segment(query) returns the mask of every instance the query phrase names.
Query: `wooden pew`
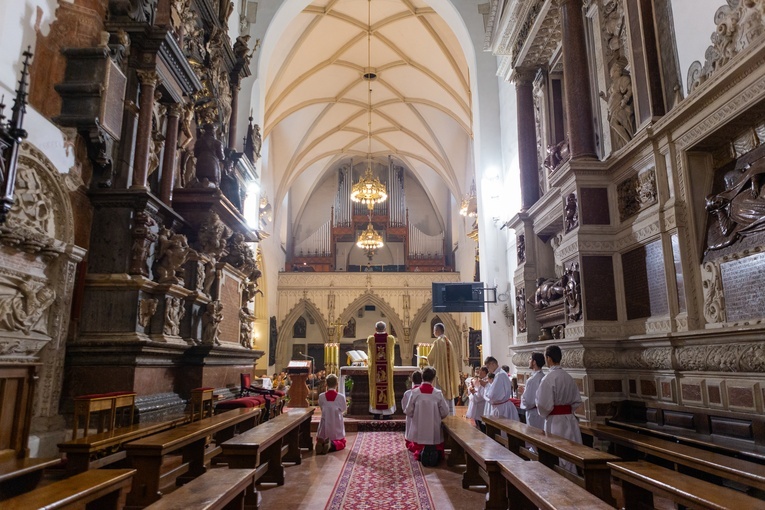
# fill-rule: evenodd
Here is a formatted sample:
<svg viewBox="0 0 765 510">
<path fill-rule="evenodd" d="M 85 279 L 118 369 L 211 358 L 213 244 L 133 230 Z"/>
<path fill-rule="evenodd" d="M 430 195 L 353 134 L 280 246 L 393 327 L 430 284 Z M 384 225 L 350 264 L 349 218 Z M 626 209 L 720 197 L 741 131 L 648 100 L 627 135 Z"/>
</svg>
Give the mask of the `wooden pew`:
<svg viewBox="0 0 765 510">
<path fill-rule="evenodd" d="M 589 510 L 599 510 L 612 509 L 613 507 L 568 479 L 562 477 L 541 463 L 532 461 L 524 462 L 520 467 L 517 462 L 499 461 L 500 472 L 507 482 L 508 498 L 513 509 L 535 509 L 539 508 L 547 510 L 563 509 L 574 510 L 578 509 Z"/>
<path fill-rule="evenodd" d="M 702 472 L 717 478 L 733 481 L 761 491 L 765 491 L 765 467 L 759 464 L 673 442 L 604 425 L 590 424 L 589 431 L 599 439 L 611 442 L 614 447 L 614 453 L 625 460 L 635 460 L 639 458 L 639 453 L 650 455 L 666 460 L 680 466 Z"/>
<path fill-rule="evenodd" d="M 42 478 L 43 470 L 57 465 L 61 463 L 61 458 L 11 458 L 0 462 L 0 501 L 33 490 Z"/>
<path fill-rule="evenodd" d="M 255 470 L 249 469 L 213 469 L 159 500 L 147 508 L 151 510 L 177 510 L 181 509 L 206 510 L 242 510 L 246 494 L 254 490 L 255 476 Z"/>
<path fill-rule="evenodd" d="M 66 467 L 68 473 L 73 474 L 103 467 L 126 458 L 125 444 L 136 440 L 189 422 L 189 416 L 184 416 L 177 419 L 161 422 L 148 422 L 115 429 L 110 431 L 68 441 L 58 445 L 59 451 L 67 456 Z"/>
<path fill-rule="evenodd" d="M 100 510 L 121 510 L 125 503 L 125 496 L 130 487 L 135 470 L 131 469 L 120 469 L 118 470 L 91 470 L 57 482 L 2 502 L 1 507 L 5 510 L 28 510 L 42 508 L 46 510 L 65 509 L 77 510 L 86 508 L 96 508 Z"/>
<path fill-rule="evenodd" d="M 543 464 L 581 486 L 607 503 L 613 505 L 615 501 L 611 493 L 609 462 L 620 460 L 615 456 L 569 440 L 559 436 L 546 434 L 543 430 L 506 418 L 484 416 L 483 420 L 487 427 L 487 435 L 493 439 L 503 431 L 508 435 L 507 444 L 509 450 L 518 455 L 522 455 L 529 452 L 525 447 L 526 442 L 530 444 L 537 450 L 538 460 Z M 581 478 L 566 470 L 559 467 L 559 459 L 563 459 L 572 463 L 582 470 L 583 477 Z"/>
<path fill-rule="evenodd" d="M 514 469 L 522 469 L 527 462 L 511 452 L 498 443 L 481 432 L 461 417 L 454 416 L 448 416 L 441 421 L 445 431 L 446 447 L 451 449 L 447 459 L 447 466 L 465 465 L 466 469 L 463 475 L 462 486 L 466 489 L 472 486 L 487 486 L 488 496 L 485 506 L 486 510 L 506 510 L 508 506 L 505 480 L 500 470 L 499 463 L 505 461 L 511 464 Z"/>
<path fill-rule="evenodd" d="M 301 464 L 301 448 L 311 450 L 313 446 L 310 433 L 311 418 L 316 408 L 292 408 L 253 429 L 234 437 L 221 444 L 223 455 L 228 462 L 230 468 L 248 468 L 256 470 L 255 479 L 257 483 L 275 483 L 283 486 L 285 477 L 282 462 Z"/>
<path fill-rule="evenodd" d="M 164 485 L 163 480 L 185 474 L 189 480 L 205 473 L 208 460 L 220 452 L 220 446 L 207 449 L 207 437 L 215 435 L 218 444 L 232 437 L 237 426 L 240 431 L 252 428 L 258 419 L 260 410 L 252 408 L 241 408 L 207 418 L 134 441 L 125 445 L 127 456 L 132 466 L 137 469 L 132 491 L 128 496 L 128 505 L 144 507 L 160 499 L 160 488 Z M 166 473 L 162 474 L 163 457 L 174 452 L 182 452 L 182 462 L 180 466 Z"/>
<path fill-rule="evenodd" d="M 696 509 L 730 509 L 745 510 L 765 509 L 765 501 L 750 497 L 741 492 L 697 479 L 657 465 L 642 461 L 636 462 L 614 462 L 610 463 L 614 477 L 621 480 L 626 510 L 645 510 L 654 508 L 653 499 L 654 494 L 670 499 L 678 504 Z"/>
<path fill-rule="evenodd" d="M 612 402 L 612 418 L 605 420 L 608 425 L 669 440 L 755 462 L 765 464 L 765 416 L 759 414 L 684 406 L 668 402 L 623 400 Z"/>
</svg>

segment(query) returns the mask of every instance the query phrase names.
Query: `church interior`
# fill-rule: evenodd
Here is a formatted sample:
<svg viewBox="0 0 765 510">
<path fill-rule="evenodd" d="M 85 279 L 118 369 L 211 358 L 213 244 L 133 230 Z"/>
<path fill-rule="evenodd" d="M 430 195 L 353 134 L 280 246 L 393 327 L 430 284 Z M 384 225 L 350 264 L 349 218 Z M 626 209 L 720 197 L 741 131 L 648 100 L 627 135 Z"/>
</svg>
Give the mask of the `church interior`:
<svg viewBox="0 0 765 510">
<path fill-rule="evenodd" d="M 765 299 L 757 280 L 765 259 L 765 0 L 4 0 L 0 2 L 0 424 L 0 508 L 282 508 L 584 508 L 765 508 Z M 530 355 L 556 344 L 582 399 L 576 411 L 584 446 L 496 418 L 482 435 L 460 406 L 442 422 L 447 455 L 439 467 L 423 467 L 404 448 L 402 397 L 414 368 L 425 366 L 440 323 L 464 374 L 471 374 L 489 355 L 508 368 L 520 398 L 531 374 Z M 381 320 L 394 338 L 396 411 L 391 421 L 370 420 L 366 367 L 350 367 Z M 337 375 L 347 403 L 348 450 L 323 456 L 315 448 L 319 373 Z"/>
</svg>

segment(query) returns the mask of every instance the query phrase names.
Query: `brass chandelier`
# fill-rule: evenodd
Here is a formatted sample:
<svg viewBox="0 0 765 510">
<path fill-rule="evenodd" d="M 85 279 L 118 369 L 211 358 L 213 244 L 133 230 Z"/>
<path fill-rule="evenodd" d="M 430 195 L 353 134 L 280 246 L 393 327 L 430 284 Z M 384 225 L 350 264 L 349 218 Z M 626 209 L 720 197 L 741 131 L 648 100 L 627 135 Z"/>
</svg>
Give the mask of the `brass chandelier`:
<svg viewBox="0 0 765 510">
<path fill-rule="evenodd" d="M 473 182 L 469 193 L 463 196 L 460 206 L 459 213 L 461 215 L 467 217 L 475 218 L 477 215 L 477 198 L 476 193 L 475 182 Z"/>
<path fill-rule="evenodd" d="M 375 230 L 372 221 L 372 213 L 375 205 L 383 202 L 388 198 L 386 186 L 373 174 L 371 161 L 372 155 L 371 148 L 372 126 L 372 95 L 371 83 L 377 76 L 371 67 L 371 0 L 368 0 L 368 28 L 367 32 L 368 52 L 368 64 L 363 77 L 368 82 L 368 141 L 367 166 L 364 176 L 360 178 L 359 182 L 353 185 L 351 191 L 351 201 L 367 204 L 369 220 L 366 228 L 360 235 L 356 244 L 359 248 L 365 250 L 370 262 L 376 250 L 384 246 L 384 242 L 381 235 Z"/>
</svg>

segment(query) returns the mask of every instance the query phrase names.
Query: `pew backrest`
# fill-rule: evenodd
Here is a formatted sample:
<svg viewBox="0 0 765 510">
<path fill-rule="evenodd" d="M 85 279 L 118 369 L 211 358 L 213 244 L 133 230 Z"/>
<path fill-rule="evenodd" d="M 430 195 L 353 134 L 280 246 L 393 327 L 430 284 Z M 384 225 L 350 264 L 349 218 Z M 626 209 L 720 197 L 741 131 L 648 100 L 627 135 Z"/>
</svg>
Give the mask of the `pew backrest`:
<svg viewBox="0 0 765 510">
<path fill-rule="evenodd" d="M 537 508 L 552 510 L 564 508 L 568 510 L 578 509 L 599 510 L 612 509 L 613 507 L 589 492 L 540 463 L 534 461 L 526 462 L 520 467 L 515 462 L 499 461 L 500 472 L 507 481 L 511 502 L 515 499 L 512 491 L 516 491 Z"/>
<path fill-rule="evenodd" d="M 146 508 L 153 510 L 175 510 L 182 509 L 205 510 L 216 510 L 223 509 L 231 502 L 236 499 L 243 501 L 245 493 L 255 483 L 255 469 L 213 469 L 195 479 L 171 493 L 164 496 L 158 501 Z"/>
<path fill-rule="evenodd" d="M 0 504 L 4 510 L 25 510 L 43 508 L 47 510 L 62 509 L 82 509 L 88 503 L 104 498 L 101 502 L 94 506 L 100 510 L 120 510 L 124 504 L 124 494 L 130 487 L 135 470 L 131 469 L 117 469 L 113 470 L 91 470 L 37 489 L 5 501 Z M 116 497 L 112 496 L 119 491 Z"/>
</svg>

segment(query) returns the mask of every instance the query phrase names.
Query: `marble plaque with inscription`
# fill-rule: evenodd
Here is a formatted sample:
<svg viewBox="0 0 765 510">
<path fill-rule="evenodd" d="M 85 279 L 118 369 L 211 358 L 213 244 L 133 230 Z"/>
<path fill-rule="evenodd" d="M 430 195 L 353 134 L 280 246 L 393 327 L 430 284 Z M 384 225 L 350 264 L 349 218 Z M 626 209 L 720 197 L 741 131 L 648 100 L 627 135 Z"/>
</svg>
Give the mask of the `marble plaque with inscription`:
<svg viewBox="0 0 765 510">
<path fill-rule="evenodd" d="M 227 271 L 228 268 L 223 268 L 223 278 L 221 279 L 220 298 L 219 298 L 223 305 L 223 319 L 220 324 L 220 341 L 238 344 L 240 335 L 240 323 L 239 310 L 241 307 L 241 289 L 240 291 L 241 280 L 234 274 Z"/>
<path fill-rule="evenodd" d="M 762 290 L 762 284 L 759 277 L 765 264 L 765 252 L 742 258 L 721 263 L 720 267 L 726 308 L 727 320 L 731 322 L 761 317 L 765 316 L 765 294 Z"/>
<path fill-rule="evenodd" d="M 627 316 L 629 320 L 654 316 L 665 315 L 668 311 L 668 304 L 661 241 L 657 241 L 630 251 L 622 255 L 622 266 L 623 270 Z"/>
<path fill-rule="evenodd" d="M 581 276 L 585 298 L 585 315 L 588 320 L 609 320 L 613 321 L 618 319 L 617 312 L 615 291 L 613 262 L 611 256 L 583 256 Z"/>
</svg>

